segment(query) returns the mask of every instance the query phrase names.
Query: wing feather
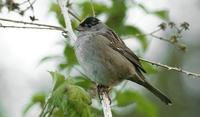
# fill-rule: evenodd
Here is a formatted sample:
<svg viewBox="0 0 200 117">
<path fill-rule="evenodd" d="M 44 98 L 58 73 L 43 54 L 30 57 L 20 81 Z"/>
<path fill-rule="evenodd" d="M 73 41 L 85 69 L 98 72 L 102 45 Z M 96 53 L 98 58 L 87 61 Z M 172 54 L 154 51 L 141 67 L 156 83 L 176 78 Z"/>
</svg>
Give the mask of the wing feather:
<svg viewBox="0 0 200 117">
<path fill-rule="evenodd" d="M 106 33 L 100 33 L 98 34 L 102 35 L 111 41 L 110 47 L 114 49 L 114 50 L 119 52 L 119 53 L 125 57 L 136 67 L 137 71 L 141 71 L 140 70 L 144 72 L 145 74 L 146 72 L 143 68 L 140 62 L 138 57 L 129 49 L 121 39 L 117 36 L 115 32 L 113 32 L 110 28 L 107 32 L 106 30 Z"/>
</svg>

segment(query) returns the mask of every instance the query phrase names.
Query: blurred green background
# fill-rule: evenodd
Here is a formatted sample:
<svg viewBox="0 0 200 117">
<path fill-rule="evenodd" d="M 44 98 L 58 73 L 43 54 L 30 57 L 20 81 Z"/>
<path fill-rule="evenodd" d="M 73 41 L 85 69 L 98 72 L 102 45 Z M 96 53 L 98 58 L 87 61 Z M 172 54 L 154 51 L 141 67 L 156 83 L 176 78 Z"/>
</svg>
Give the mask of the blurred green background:
<svg viewBox="0 0 200 117">
<path fill-rule="evenodd" d="M 13 116 L 18 117 L 22 116 L 33 117 L 38 116 L 45 105 L 47 106 L 45 112 L 50 113 L 54 117 L 61 117 L 65 116 L 76 117 L 100 117 L 103 115 L 99 101 L 95 93 L 94 84 L 87 80 L 83 74 L 81 69 L 77 62 L 74 54 L 73 45 L 58 32 L 42 31 L 34 30 L 28 31 L 12 29 L 0 29 L 0 51 L 2 54 L 0 60 L 0 117 L 9 117 Z M 96 16 L 113 29 L 123 38 L 125 42 L 137 55 L 154 61 L 163 63 L 172 66 L 180 67 L 193 72 L 199 73 L 200 69 L 199 67 L 200 63 L 199 59 L 200 55 L 199 50 L 200 49 L 199 32 L 200 26 L 198 22 L 200 19 L 199 13 L 200 7 L 200 2 L 196 0 L 189 1 L 185 0 L 169 1 L 165 0 L 161 1 L 157 0 L 152 1 L 134 0 L 93 0 Z M 200 113 L 200 96 L 199 92 L 200 86 L 200 80 L 180 73 L 159 68 L 143 63 L 147 72 L 146 77 L 151 83 L 166 94 L 173 102 L 172 106 L 165 105 L 145 89 L 133 83 L 128 82 L 124 82 L 115 87 L 111 93 L 113 116 L 116 117 L 169 117 L 199 117 Z M 189 31 L 181 33 L 182 38 L 178 41 L 187 45 L 187 53 L 178 49 L 173 45 L 149 36 L 136 36 L 139 35 L 149 33 L 157 29 L 162 22 L 168 22 L 170 21 L 175 22 L 178 26 L 183 22 L 187 22 L 190 24 Z M 55 1 L 37 1 L 34 5 L 34 15 L 40 20 L 35 22 L 55 25 L 59 25 L 65 27 L 64 21 L 59 8 Z M 25 12 L 24 16 L 20 16 L 17 9 L 13 9 L 12 5 L 3 3 L 21 3 L 24 1 L 0 0 L 1 8 L 1 12 L 0 17 L 24 20 L 30 21 L 29 16 L 33 15 L 32 10 Z M 76 0 L 72 2 L 72 10 L 82 19 L 92 14 L 91 7 L 88 0 Z M 167 30 L 159 32 L 158 35 L 165 38 L 169 38 L 178 33 L 168 26 Z M 80 23 L 73 19 L 73 28 Z M 19 6 L 20 10 L 27 6 Z M 41 11 L 45 5 L 46 10 Z M 45 100 L 49 101 L 46 105 Z M 2 25 L 6 22 L 0 22 Z M 51 71 L 49 74 L 47 71 Z M 12 33 L 13 37 L 10 35 Z"/>
</svg>

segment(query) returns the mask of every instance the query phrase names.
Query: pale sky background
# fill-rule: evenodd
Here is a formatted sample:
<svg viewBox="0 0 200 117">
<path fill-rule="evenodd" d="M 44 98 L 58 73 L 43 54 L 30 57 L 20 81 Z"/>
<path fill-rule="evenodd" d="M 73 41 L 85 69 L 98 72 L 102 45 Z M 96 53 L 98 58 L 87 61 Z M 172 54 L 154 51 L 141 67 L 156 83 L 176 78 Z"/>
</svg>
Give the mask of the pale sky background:
<svg viewBox="0 0 200 117">
<path fill-rule="evenodd" d="M 40 59 L 48 55 L 61 54 L 62 52 L 62 47 L 57 44 L 60 40 L 64 40 L 59 31 L 40 30 L 18 29 L 0 29 L 0 82 L 0 103 L 3 107 L 6 112 L 8 117 L 21 117 L 22 110 L 29 101 L 32 94 L 35 92 L 42 90 L 46 90 L 46 91 L 50 89 L 51 81 L 50 74 L 46 71 L 56 70 L 55 62 L 48 62 L 41 65 L 37 66 Z M 170 16 L 173 21 L 181 22 L 186 21 L 190 23 L 190 35 L 196 34 L 200 29 L 199 23 L 200 19 L 199 15 L 200 7 L 200 2 L 197 0 L 148 0 L 144 2 L 150 9 L 165 9 L 170 10 Z M 149 32 L 155 29 L 155 28 L 161 21 L 157 18 L 150 16 L 145 15 L 141 10 L 130 9 L 129 13 L 130 17 L 128 20 L 129 23 L 135 24 L 143 29 L 144 31 Z M 39 18 L 39 23 L 49 24 L 54 25 L 58 25 L 54 14 L 49 14 L 48 11 L 49 5 L 50 5 L 48 0 L 37 0 L 36 4 L 34 5 L 36 17 Z M 156 39 L 151 41 L 149 52 L 144 56 L 153 60 L 158 60 L 164 56 L 151 56 L 155 53 L 161 53 L 165 50 L 156 48 L 163 47 L 167 44 Z M 0 15 L 1 18 L 6 18 L 27 21 L 29 21 L 28 15 L 25 17 L 21 17 L 15 13 L 8 14 L 4 8 L 3 11 Z M 27 117 L 36 117 L 40 111 L 36 105 L 29 114 L 28 112 Z M 133 42 L 129 42 L 129 47 L 134 47 L 139 46 Z M 189 35 L 187 32 L 185 35 L 186 39 Z M 199 6 L 195 5 L 199 3 Z"/>
</svg>

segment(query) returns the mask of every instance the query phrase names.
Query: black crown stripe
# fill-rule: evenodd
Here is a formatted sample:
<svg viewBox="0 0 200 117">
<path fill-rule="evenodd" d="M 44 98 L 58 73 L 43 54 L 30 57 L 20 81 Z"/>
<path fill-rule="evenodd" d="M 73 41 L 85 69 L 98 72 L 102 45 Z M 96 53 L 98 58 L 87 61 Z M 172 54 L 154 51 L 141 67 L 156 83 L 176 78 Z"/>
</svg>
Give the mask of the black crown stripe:
<svg viewBox="0 0 200 117">
<path fill-rule="evenodd" d="M 80 25 L 84 27 L 90 27 L 95 25 L 99 23 L 100 21 L 100 20 L 94 17 L 89 17 L 85 19 Z"/>
</svg>

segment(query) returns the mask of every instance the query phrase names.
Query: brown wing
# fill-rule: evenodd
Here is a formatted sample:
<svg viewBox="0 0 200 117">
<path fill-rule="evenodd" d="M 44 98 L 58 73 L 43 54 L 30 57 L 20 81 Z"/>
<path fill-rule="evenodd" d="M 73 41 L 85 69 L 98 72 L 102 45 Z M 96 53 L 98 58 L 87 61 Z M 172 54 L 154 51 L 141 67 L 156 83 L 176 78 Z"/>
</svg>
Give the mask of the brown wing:
<svg viewBox="0 0 200 117">
<path fill-rule="evenodd" d="M 138 57 L 132 52 L 118 36 L 111 30 L 110 30 L 105 33 L 100 33 L 101 35 L 106 37 L 106 38 L 110 40 L 111 43 L 110 46 L 112 48 L 128 59 L 131 63 L 135 66 L 136 74 L 138 77 L 136 79 L 132 78 L 127 79 L 130 80 L 139 84 L 143 86 L 153 93 L 154 94 L 164 102 L 169 105 L 170 104 L 172 103 L 170 99 L 163 94 L 146 81 L 142 73 L 141 72 L 141 71 L 145 72 L 145 70 L 143 69 Z"/>
<path fill-rule="evenodd" d="M 140 77 L 144 77 L 140 75 L 142 75 L 142 73 L 140 71 L 140 70 L 144 72 L 145 74 L 146 72 L 143 68 L 140 62 L 138 57 L 131 51 L 119 37 L 110 29 L 105 33 L 99 33 L 104 36 L 111 41 L 110 47 L 117 51 L 122 55 L 128 59 L 136 68 L 137 72 L 139 72 Z"/>
</svg>

